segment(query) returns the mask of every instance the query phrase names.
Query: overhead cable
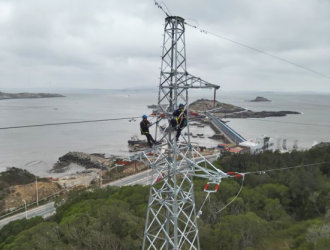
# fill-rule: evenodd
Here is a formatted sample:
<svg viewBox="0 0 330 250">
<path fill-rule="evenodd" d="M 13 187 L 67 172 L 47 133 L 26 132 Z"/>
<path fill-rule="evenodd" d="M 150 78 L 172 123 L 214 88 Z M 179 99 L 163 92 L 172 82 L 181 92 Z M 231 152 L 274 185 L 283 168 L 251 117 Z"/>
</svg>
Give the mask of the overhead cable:
<svg viewBox="0 0 330 250">
<path fill-rule="evenodd" d="M 267 122 L 282 123 L 293 124 L 302 125 L 313 126 L 326 127 L 330 127 L 330 125 L 320 124 L 305 123 L 293 122 L 277 121 L 267 120 L 261 119 L 263 120 L 259 119 L 245 118 L 247 120 L 254 121 Z"/>
<path fill-rule="evenodd" d="M 329 164 L 330 162 L 330 161 L 326 161 L 326 162 L 315 163 L 311 164 L 300 165 L 291 167 L 280 168 L 276 169 L 263 170 L 250 172 L 244 173 L 242 174 L 243 176 L 249 174 L 264 174 L 268 172 L 279 171 L 292 169 L 305 167 L 320 166 L 318 165 Z"/>
<path fill-rule="evenodd" d="M 210 34 L 217 37 L 228 41 L 239 45 L 250 49 L 258 52 L 269 56 L 285 62 L 290 64 L 304 69 L 319 75 L 330 79 L 330 77 L 328 76 L 306 67 L 295 63 L 279 57 L 263 51 L 250 46 L 244 44 L 227 38 L 214 33 L 197 27 L 197 26 L 192 25 L 185 22 L 185 24 L 191 27 L 196 29 L 205 34 Z"/>
<path fill-rule="evenodd" d="M 112 121 L 127 120 L 135 118 L 140 118 L 140 115 L 139 117 L 135 117 L 117 118 L 106 119 L 94 120 L 76 121 L 70 122 L 54 123 L 42 124 L 26 125 L 20 126 L 4 127 L 0 127 L 0 130 L 13 129 L 27 128 L 36 127 L 53 126 L 64 125 L 73 124 L 88 123 L 101 122 Z"/>
<path fill-rule="evenodd" d="M 243 179 L 242 178 L 241 186 L 236 196 L 228 203 L 223 207 L 216 212 L 214 213 L 219 213 L 229 206 L 231 204 L 237 199 L 241 192 L 243 188 L 244 183 L 245 175 L 250 174 L 264 174 L 267 172 L 277 171 L 293 169 L 298 168 L 316 166 L 325 164 L 330 163 L 330 161 L 326 161 L 328 162 L 323 162 L 311 164 L 301 165 L 290 167 L 274 169 L 266 170 L 255 171 L 253 172 L 242 173 L 239 175 L 242 175 Z M 204 203 L 203 204 L 204 206 Z"/>
<path fill-rule="evenodd" d="M 163 11 L 166 15 L 167 16 L 169 16 L 167 12 L 165 11 L 161 5 L 163 3 L 164 5 L 167 9 L 168 10 L 167 6 L 162 2 L 161 3 L 160 5 L 156 0 L 154 0 L 156 6 Z"/>
<path fill-rule="evenodd" d="M 166 4 L 163 2 L 161 2 L 160 5 L 162 4 L 166 7 L 167 11 L 170 13 L 171 17 L 172 15 Z M 165 13 L 166 13 L 166 12 L 165 11 Z"/>
<path fill-rule="evenodd" d="M 243 188 L 244 183 L 244 179 L 245 177 L 243 174 L 243 180 L 242 178 L 241 186 L 237 194 L 232 200 L 219 210 L 216 212 L 214 213 L 220 213 L 222 211 L 236 200 L 240 194 Z"/>
</svg>

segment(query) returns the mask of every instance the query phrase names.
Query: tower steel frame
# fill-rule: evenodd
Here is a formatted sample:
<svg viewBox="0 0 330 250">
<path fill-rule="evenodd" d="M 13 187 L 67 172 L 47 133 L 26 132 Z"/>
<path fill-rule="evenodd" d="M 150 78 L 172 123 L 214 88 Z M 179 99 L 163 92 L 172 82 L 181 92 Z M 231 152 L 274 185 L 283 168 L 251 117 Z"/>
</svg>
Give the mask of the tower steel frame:
<svg viewBox="0 0 330 250">
<path fill-rule="evenodd" d="M 220 86 L 209 83 L 197 77 L 191 75 L 187 72 L 186 63 L 185 22 L 183 18 L 176 16 L 167 16 L 165 20 L 159 88 L 158 97 L 157 125 L 155 135 L 155 140 L 159 134 L 163 133 L 162 138 L 166 141 L 160 145 L 155 145 L 150 149 L 131 157 L 131 160 L 136 160 L 144 163 L 152 169 L 152 179 L 143 242 L 143 249 L 167 249 L 189 249 L 200 250 L 198 232 L 196 208 L 193 186 L 193 177 L 201 177 L 207 179 L 209 183 L 215 184 L 218 188 L 222 178 L 232 177 L 217 168 L 203 156 L 199 152 L 190 141 L 188 89 L 193 88 L 210 88 L 219 89 Z M 180 143 L 172 139 L 172 129 L 170 123 L 174 111 L 180 102 L 184 103 L 187 111 L 187 118 L 186 134 L 181 134 L 184 142 Z M 158 122 L 163 119 L 168 120 L 167 130 L 161 130 Z"/>
</svg>

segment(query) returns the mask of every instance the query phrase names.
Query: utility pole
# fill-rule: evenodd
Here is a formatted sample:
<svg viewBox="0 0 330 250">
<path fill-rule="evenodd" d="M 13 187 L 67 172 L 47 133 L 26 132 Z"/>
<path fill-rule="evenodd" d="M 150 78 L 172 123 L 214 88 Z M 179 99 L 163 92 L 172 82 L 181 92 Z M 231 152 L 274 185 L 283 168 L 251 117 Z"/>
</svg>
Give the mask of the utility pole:
<svg viewBox="0 0 330 250">
<path fill-rule="evenodd" d="M 159 121 L 163 119 L 169 123 L 169 129 L 164 131 L 162 137 L 166 141 L 159 145 L 155 145 L 150 149 L 131 157 L 130 161 L 137 160 L 147 165 L 151 170 L 151 176 L 155 176 L 151 182 L 149 199 L 143 243 L 143 249 L 176 249 L 191 249 L 196 250 L 200 249 L 198 233 L 196 208 L 193 187 L 193 176 L 207 179 L 208 183 L 216 185 L 215 190 L 206 192 L 215 192 L 219 186 L 222 178 L 231 177 L 215 167 L 193 147 L 190 141 L 189 124 L 189 111 L 188 88 L 209 88 L 219 89 L 220 86 L 209 83 L 187 73 L 186 64 L 185 23 L 183 18 L 176 16 L 168 16 L 165 20 L 159 89 L 158 98 L 157 124 L 155 137 L 157 141 L 157 134 L 161 133 Z M 170 122 L 173 117 L 173 111 L 178 107 L 178 103 L 184 103 L 187 114 L 186 137 L 182 132 L 183 143 L 172 140 L 172 129 Z"/>
<path fill-rule="evenodd" d="M 28 219 L 27 212 L 27 205 L 25 200 L 23 198 L 23 201 L 25 205 L 25 215 L 26 219 Z"/>
<path fill-rule="evenodd" d="M 100 174 L 100 187 L 102 187 L 102 167 L 101 165 Z"/>
<path fill-rule="evenodd" d="M 37 175 L 36 177 L 36 198 L 37 206 L 39 206 L 39 202 L 38 204 L 39 199 L 37 198 L 39 198 L 38 195 L 38 186 Z"/>
</svg>

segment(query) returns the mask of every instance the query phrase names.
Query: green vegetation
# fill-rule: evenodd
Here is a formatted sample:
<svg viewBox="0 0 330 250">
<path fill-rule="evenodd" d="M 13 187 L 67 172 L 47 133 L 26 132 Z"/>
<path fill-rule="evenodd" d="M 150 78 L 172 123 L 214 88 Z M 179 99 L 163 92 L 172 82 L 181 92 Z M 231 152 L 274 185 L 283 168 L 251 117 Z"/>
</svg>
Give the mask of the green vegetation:
<svg viewBox="0 0 330 250">
<path fill-rule="evenodd" d="M 247 175 L 244 182 L 244 187 L 239 197 L 223 211 L 218 211 L 235 197 L 240 189 L 242 180 L 230 179 L 224 179 L 217 194 L 212 194 L 209 202 L 204 206 L 202 215 L 199 221 L 201 249 L 216 250 L 322 250 L 330 249 L 330 164 L 325 164 L 321 166 L 315 166 Z M 105 189 L 82 190 L 69 192 L 68 196 L 57 201 L 57 214 L 49 221 L 43 221 L 39 218 L 16 221 L 9 224 L 0 231 L 0 250 L 24 250 L 55 249 L 60 250 L 83 249 L 104 249 L 123 250 L 141 249 L 149 191 L 149 187 L 133 186 L 135 187 L 109 187 Z M 285 154 L 267 152 L 260 155 L 224 155 L 216 164 L 225 171 L 250 172 L 289 167 L 320 162 L 330 161 L 330 147 L 312 149 L 308 151 Z M 195 192 L 197 207 L 201 205 L 206 195 L 203 191 L 205 180 L 195 179 Z"/>
<path fill-rule="evenodd" d="M 4 201 L 5 197 L 9 194 L 10 190 L 8 189 L 12 186 L 18 185 L 27 184 L 31 183 L 35 181 L 36 176 L 30 173 L 26 170 L 21 169 L 13 167 L 9 168 L 7 168 L 7 170 L 3 172 L 0 173 L 0 211 L 4 210 L 3 209 Z"/>
<path fill-rule="evenodd" d="M 16 185 L 28 184 L 33 182 L 34 181 L 35 181 L 36 176 L 30 173 L 26 170 L 21 169 L 13 167 L 9 168 L 6 168 L 8 169 L 4 172 L 1 172 L 0 175 L 0 190 L 2 190 L 8 187 Z"/>
</svg>

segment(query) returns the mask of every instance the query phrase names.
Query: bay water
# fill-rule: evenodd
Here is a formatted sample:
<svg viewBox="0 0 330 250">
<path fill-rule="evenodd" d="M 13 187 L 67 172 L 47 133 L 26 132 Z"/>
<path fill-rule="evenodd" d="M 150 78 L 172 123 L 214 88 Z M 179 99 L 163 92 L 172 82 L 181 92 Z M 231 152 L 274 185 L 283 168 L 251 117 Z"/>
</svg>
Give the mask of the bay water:
<svg viewBox="0 0 330 250">
<path fill-rule="evenodd" d="M 80 151 L 88 153 L 104 153 L 108 155 L 129 156 L 127 141 L 135 134 L 144 139 L 140 134 L 139 123 L 141 119 L 139 118 L 134 121 L 125 120 L 55 126 L 0 130 L 0 172 L 11 166 L 26 169 L 35 174 L 42 176 L 50 175 L 48 172 L 59 157 L 71 151 Z M 233 104 L 254 111 L 277 111 L 284 110 L 301 112 L 301 115 L 291 115 L 284 117 L 257 119 L 230 119 L 228 124 L 245 138 L 249 140 L 262 135 L 273 137 L 277 139 L 287 139 L 287 146 L 292 148 L 294 140 L 298 140 L 298 148 L 303 149 L 310 148 L 314 142 L 330 141 L 330 94 L 302 93 L 284 93 L 230 92 L 218 91 L 217 101 Z M 127 117 L 140 117 L 144 114 L 150 115 L 151 111 L 146 105 L 157 104 L 157 91 L 146 91 L 82 90 L 62 90 L 55 93 L 64 94 L 66 98 L 22 99 L 0 100 L 0 128 L 13 126 L 104 119 Z M 207 139 L 215 133 L 208 126 L 204 128 L 192 128 L 194 133 L 201 132 L 205 134 L 205 139 L 191 139 L 206 147 L 216 146 L 218 142 Z M 213 99 L 213 91 L 197 91 L 190 91 L 190 102 L 203 98 L 208 99 Z M 264 96 L 273 102 L 243 102 L 248 99 L 253 99 L 257 96 Z"/>
</svg>

